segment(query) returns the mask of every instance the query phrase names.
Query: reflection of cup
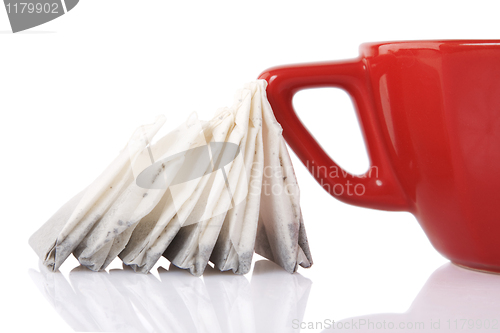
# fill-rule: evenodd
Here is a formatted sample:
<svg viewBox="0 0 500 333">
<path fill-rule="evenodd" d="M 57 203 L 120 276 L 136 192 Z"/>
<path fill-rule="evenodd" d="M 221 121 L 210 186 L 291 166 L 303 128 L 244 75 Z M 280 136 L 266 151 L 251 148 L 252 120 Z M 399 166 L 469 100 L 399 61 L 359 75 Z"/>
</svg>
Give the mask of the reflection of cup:
<svg viewBox="0 0 500 333">
<path fill-rule="evenodd" d="M 362 44 L 360 57 L 354 60 L 278 67 L 267 70 L 259 77 L 268 81 L 268 97 L 287 141 L 323 188 L 342 201 L 356 205 L 385 210 L 406 210 L 415 215 L 435 248 L 446 257 L 458 264 L 476 269 L 500 272 L 500 172 L 500 62 L 500 40 L 494 41 L 420 41 Z M 328 86 L 343 88 L 351 95 L 355 103 L 371 161 L 370 171 L 360 177 L 346 172 L 333 162 L 303 125 L 293 110 L 292 102 L 293 94 L 302 89 Z M 341 191 L 349 181 L 352 191 Z"/>
<path fill-rule="evenodd" d="M 448 262 L 436 270 L 430 277 L 406 313 L 400 314 L 376 314 L 341 320 L 334 324 L 336 329 L 341 328 L 347 332 L 394 332 L 394 330 L 405 331 L 432 332 L 460 332 L 497 331 L 500 327 L 500 316 L 498 310 L 500 306 L 500 276 L 491 274 L 484 274 L 462 269 Z M 329 332 L 330 328 L 324 331 Z"/>
</svg>

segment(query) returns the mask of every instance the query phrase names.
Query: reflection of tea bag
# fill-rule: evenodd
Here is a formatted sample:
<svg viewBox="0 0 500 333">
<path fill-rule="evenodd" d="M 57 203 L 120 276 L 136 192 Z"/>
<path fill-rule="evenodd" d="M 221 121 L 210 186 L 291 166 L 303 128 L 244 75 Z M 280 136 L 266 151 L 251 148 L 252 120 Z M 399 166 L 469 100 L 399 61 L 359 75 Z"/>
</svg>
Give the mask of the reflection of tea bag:
<svg viewBox="0 0 500 333">
<path fill-rule="evenodd" d="M 256 332 L 299 332 L 301 328 L 293 329 L 292 325 L 294 321 L 302 322 L 306 308 L 309 295 L 313 283 L 308 279 L 299 274 L 290 275 L 278 270 L 276 265 L 268 261 L 261 260 L 256 262 L 252 276 L 251 284 L 253 308 L 255 315 Z"/>
<path fill-rule="evenodd" d="M 31 237 L 30 243 L 45 264 L 55 271 L 72 251 L 81 264 L 93 270 L 103 270 L 117 256 L 136 271 L 148 272 L 163 254 L 175 265 L 188 270 L 195 275 L 202 274 L 210 259 L 219 270 L 231 270 L 236 273 L 245 274 L 250 268 L 254 251 L 274 261 L 290 272 L 294 272 L 299 264 L 307 268 L 312 264 L 300 210 L 298 186 L 281 132 L 281 127 L 275 119 L 265 93 L 266 81 L 261 80 L 248 84 L 238 92 L 232 107 L 220 109 L 211 121 L 201 123 L 194 114 L 182 125 L 153 144 L 149 144 L 165 119 L 160 119 L 154 124 L 138 128 L 127 147 L 102 175 L 83 192 L 68 203 Z"/>
<path fill-rule="evenodd" d="M 235 332 L 242 333 L 257 333 L 254 313 L 252 303 L 252 292 L 250 283 L 244 275 L 236 275 L 220 274 L 213 268 L 209 266 L 205 271 L 203 278 L 204 283 L 212 304 L 213 304 L 218 323 L 222 332 L 227 333 Z"/>
<path fill-rule="evenodd" d="M 302 322 L 312 282 L 299 274 L 288 274 L 267 260 L 260 260 L 255 263 L 250 284 L 245 276 L 236 276 L 232 274 L 218 274 L 214 268 L 208 266 L 202 280 L 171 264 L 168 271 L 161 266 L 158 270 L 159 280 L 152 274 L 130 274 L 130 268 L 114 269 L 96 274 L 80 266 L 71 271 L 68 280 L 59 272 L 54 273 L 41 266 L 39 272 L 31 269 L 29 273 L 38 288 L 57 312 L 75 331 L 108 332 L 234 332 L 242 333 L 281 332 L 295 331 L 291 326 L 294 320 Z"/>
</svg>

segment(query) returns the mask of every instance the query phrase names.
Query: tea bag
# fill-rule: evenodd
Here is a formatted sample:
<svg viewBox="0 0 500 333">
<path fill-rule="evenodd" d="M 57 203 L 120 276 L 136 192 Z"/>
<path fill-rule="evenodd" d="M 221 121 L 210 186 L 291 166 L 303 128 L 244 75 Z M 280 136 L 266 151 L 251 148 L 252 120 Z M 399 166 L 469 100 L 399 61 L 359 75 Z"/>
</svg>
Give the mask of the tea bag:
<svg viewBox="0 0 500 333">
<path fill-rule="evenodd" d="M 217 174 L 212 172 L 213 168 L 211 162 L 218 159 L 222 151 L 211 148 L 212 159 L 204 159 L 202 154 L 194 154 L 188 160 L 185 170 L 190 170 L 193 163 L 198 164 L 198 168 L 205 171 L 201 177 L 196 178 L 189 176 L 182 178 L 191 180 L 172 186 L 166 195 L 166 203 L 156 223 L 140 223 L 138 229 L 132 236 L 130 250 L 128 246 L 120 256 L 125 263 L 131 265 L 136 270 L 147 272 L 161 256 L 176 236 L 177 242 L 183 235 L 187 238 L 182 247 L 178 249 L 176 262 L 178 266 L 186 266 L 188 263 L 182 263 L 182 255 L 188 253 L 189 244 L 193 245 L 194 239 L 193 233 L 206 229 L 206 224 L 200 219 L 208 208 L 208 195 L 215 190 L 214 178 Z M 205 145 L 207 149 L 215 142 L 224 142 L 227 136 L 228 131 L 235 121 L 232 113 L 226 111 L 219 114 L 215 120 L 206 125 L 203 131 L 205 138 L 211 141 L 209 145 Z M 224 184 L 219 180 L 218 187 L 220 191 Z M 191 238 L 187 237 L 188 230 L 192 230 Z M 182 232 L 177 236 L 182 226 Z M 175 244 L 171 249 L 175 249 Z"/>
<path fill-rule="evenodd" d="M 134 159 L 140 154 L 165 122 L 165 117 L 159 117 L 153 124 L 142 126 L 135 131 L 127 146 L 122 150 L 118 156 L 98 178 L 87 188 L 67 203 L 36 232 L 31 236 L 29 243 L 46 266 L 56 271 L 100 219 L 126 186 L 133 182 L 130 166 L 130 159 Z"/>
<path fill-rule="evenodd" d="M 96 271 L 104 269 L 118 256 L 136 271 L 147 273 L 163 255 L 178 267 L 190 270 L 193 275 L 201 275 L 210 260 L 218 269 L 243 274 L 249 271 L 254 251 L 277 263 L 289 272 L 295 272 L 298 266 L 309 267 L 312 263 L 300 209 L 298 186 L 284 140 L 265 93 L 266 81 L 260 80 L 246 85 L 237 92 L 232 108 L 219 109 L 213 119 L 207 122 L 200 122 L 194 113 L 185 123 L 153 144 L 152 139 L 164 122 L 163 117 L 150 125 L 142 126 L 135 132 L 126 148 L 98 179 L 64 206 L 30 238 L 30 243 L 45 265 L 56 271 L 71 252 L 82 265 Z"/>
<path fill-rule="evenodd" d="M 266 83 L 260 80 L 254 98 L 261 103 L 263 122 L 262 132 L 264 152 L 264 168 L 260 204 L 260 211 L 255 252 L 270 260 L 275 262 L 289 272 L 296 272 L 298 265 L 309 268 L 312 264 L 312 260 L 300 208 L 300 193 L 293 168 L 282 133 L 282 129 L 275 118 L 265 92 Z"/>
<path fill-rule="evenodd" d="M 155 208 L 180 169 L 183 165 L 185 154 L 191 143 L 198 136 L 201 129 L 197 118 L 194 113 L 180 128 L 167 135 L 170 144 L 162 150 L 159 146 L 157 150 L 162 154 L 161 159 L 163 163 L 151 165 L 151 177 L 146 184 L 147 188 L 141 187 L 135 182 L 131 182 L 109 209 L 81 242 L 74 252 L 81 264 L 93 270 L 99 270 L 104 268 L 124 249 L 130 238 L 132 233 L 138 222 Z M 139 164 L 145 164 L 142 160 L 148 157 L 143 150 L 143 154 L 132 161 L 132 166 Z M 162 160 L 170 156 L 176 156 L 168 160 Z"/>
<path fill-rule="evenodd" d="M 236 109 L 244 109 L 239 113 L 249 117 L 247 132 L 241 145 L 241 153 L 244 158 L 244 171 L 248 178 L 239 178 L 236 191 L 247 190 L 246 198 L 227 213 L 220 233 L 210 260 L 221 270 L 232 270 L 237 273 L 247 273 L 250 268 L 254 249 L 260 203 L 263 169 L 262 118 L 262 107 L 259 101 L 253 98 L 255 87 L 248 87 L 237 94 L 236 98 L 240 103 Z"/>
</svg>

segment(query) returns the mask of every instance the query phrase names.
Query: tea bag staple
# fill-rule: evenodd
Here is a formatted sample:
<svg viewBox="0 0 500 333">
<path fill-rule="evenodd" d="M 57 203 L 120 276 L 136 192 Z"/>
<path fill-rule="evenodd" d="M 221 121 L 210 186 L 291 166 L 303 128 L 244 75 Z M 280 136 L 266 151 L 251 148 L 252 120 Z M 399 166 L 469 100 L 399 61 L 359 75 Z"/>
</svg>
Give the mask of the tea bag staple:
<svg viewBox="0 0 500 333">
<path fill-rule="evenodd" d="M 165 117 L 158 117 L 154 123 L 139 127 L 119 155 L 97 179 L 63 206 L 30 238 L 29 243 L 46 267 L 56 272 L 71 253 L 85 266 L 94 271 L 104 270 L 117 256 L 137 272 L 148 273 L 163 255 L 177 267 L 189 270 L 194 275 L 202 275 L 210 260 L 218 270 L 244 274 L 249 272 L 254 252 L 278 264 L 290 273 L 296 272 L 298 266 L 311 267 L 312 261 L 300 207 L 299 189 L 280 125 L 276 120 L 266 95 L 267 81 L 259 80 L 247 84 L 236 93 L 232 108 L 220 108 L 211 121 L 200 121 L 194 112 L 182 125 L 153 143 L 153 138 L 165 122 Z"/>
</svg>

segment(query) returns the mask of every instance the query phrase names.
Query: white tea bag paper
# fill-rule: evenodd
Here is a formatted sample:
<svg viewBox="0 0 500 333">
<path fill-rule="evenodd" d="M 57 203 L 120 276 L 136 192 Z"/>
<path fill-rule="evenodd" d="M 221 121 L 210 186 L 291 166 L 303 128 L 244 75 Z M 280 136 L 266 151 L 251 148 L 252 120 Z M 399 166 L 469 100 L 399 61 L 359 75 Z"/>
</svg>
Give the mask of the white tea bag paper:
<svg viewBox="0 0 500 333">
<path fill-rule="evenodd" d="M 117 256 L 136 271 L 148 273 L 162 255 L 178 267 L 189 270 L 193 275 L 201 275 L 210 260 L 220 270 L 243 274 L 249 272 L 254 251 L 278 264 L 290 273 L 295 272 L 299 266 L 310 267 L 312 262 L 299 203 L 299 189 L 280 126 L 276 120 L 266 95 L 266 80 L 259 80 L 247 84 L 236 93 L 232 107 L 219 109 L 211 121 L 200 121 L 194 112 L 182 125 L 153 143 L 153 138 L 165 122 L 165 117 L 160 117 L 152 124 L 139 127 L 121 153 L 96 180 L 62 207 L 28 241 L 44 264 L 52 270 L 57 270 L 69 255 L 73 254 L 83 266 L 95 271 L 104 270 Z"/>
</svg>

